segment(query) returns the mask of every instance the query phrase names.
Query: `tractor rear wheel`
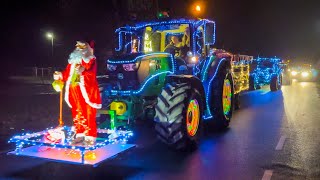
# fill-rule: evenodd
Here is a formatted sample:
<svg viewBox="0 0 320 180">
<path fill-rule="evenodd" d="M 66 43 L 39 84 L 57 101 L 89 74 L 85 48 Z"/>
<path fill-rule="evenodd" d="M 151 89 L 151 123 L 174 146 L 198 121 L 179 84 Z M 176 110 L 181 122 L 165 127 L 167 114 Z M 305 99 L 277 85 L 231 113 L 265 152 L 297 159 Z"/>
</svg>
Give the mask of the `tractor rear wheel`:
<svg viewBox="0 0 320 180">
<path fill-rule="evenodd" d="M 155 107 L 156 112 L 155 119 L 155 128 L 158 137 L 162 142 L 166 144 L 170 147 L 176 150 L 193 150 L 197 145 L 200 139 L 201 133 L 202 127 L 201 129 L 202 122 L 201 122 L 203 111 L 203 105 L 202 98 L 198 91 L 194 89 L 192 89 L 190 84 L 186 83 L 177 84 L 173 83 L 167 84 L 158 97 L 158 101 Z"/>
</svg>

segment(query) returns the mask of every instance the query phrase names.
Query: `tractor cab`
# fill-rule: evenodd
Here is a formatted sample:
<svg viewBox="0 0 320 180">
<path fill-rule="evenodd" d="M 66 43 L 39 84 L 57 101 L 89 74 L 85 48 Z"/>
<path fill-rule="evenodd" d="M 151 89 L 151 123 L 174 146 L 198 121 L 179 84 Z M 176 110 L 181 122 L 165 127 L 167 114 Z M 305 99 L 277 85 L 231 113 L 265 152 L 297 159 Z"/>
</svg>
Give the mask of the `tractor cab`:
<svg viewBox="0 0 320 180">
<path fill-rule="evenodd" d="M 213 21 L 205 20 L 180 19 L 178 20 L 163 20 L 159 21 L 135 24 L 134 26 L 126 26 L 118 28 L 115 32 L 118 41 L 115 50 L 115 55 L 111 58 L 107 60 L 107 74 L 109 78 L 111 92 L 115 93 L 128 94 L 142 93 L 148 96 L 156 95 L 158 92 L 155 87 L 162 87 L 166 74 L 185 74 L 192 75 L 194 67 L 209 54 L 210 45 L 213 45 L 215 40 L 215 25 Z M 143 88 L 147 82 L 153 84 L 149 92 Z"/>
</svg>

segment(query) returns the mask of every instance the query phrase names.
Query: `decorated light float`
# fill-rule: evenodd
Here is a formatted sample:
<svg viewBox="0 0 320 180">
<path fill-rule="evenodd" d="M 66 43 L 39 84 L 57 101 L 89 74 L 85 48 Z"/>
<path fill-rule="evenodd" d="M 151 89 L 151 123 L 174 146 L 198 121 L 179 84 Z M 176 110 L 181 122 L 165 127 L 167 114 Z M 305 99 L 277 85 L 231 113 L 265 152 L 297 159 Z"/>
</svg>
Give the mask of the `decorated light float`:
<svg viewBox="0 0 320 180">
<path fill-rule="evenodd" d="M 48 159 L 81 164 L 87 164 L 96 165 L 102 161 L 134 146 L 135 145 L 127 144 L 127 139 L 133 135 L 131 131 L 127 130 L 111 129 L 97 129 L 96 124 L 96 109 L 101 109 L 101 101 L 96 78 L 96 66 L 95 57 L 93 54 L 93 45 L 83 41 L 78 41 L 75 49 L 70 55 L 67 67 L 63 72 L 55 72 L 54 77 L 55 81 L 51 84 L 55 90 L 60 93 L 60 110 L 59 125 L 55 128 L 46 129 L 44 131 L 14 136 L 8 141 L 16 144 L 16 150 L 8 154 L 12 154 L 39 157 Z M 62 113 L 62 109 L 63 89 L 65 89 L 64 98 L 66 102 L 72 111 L 73 123 L 72 127 L 63 126 Z M 100 133 L 101 137 L 97 137 Z"/>
</svg>

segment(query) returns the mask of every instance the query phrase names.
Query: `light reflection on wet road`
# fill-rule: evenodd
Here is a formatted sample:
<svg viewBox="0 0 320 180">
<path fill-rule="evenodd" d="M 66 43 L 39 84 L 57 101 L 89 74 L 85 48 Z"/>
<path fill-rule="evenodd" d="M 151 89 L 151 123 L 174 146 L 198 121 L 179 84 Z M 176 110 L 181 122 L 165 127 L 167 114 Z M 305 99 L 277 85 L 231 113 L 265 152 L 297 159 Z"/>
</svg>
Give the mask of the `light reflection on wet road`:
<svg viewBox="0 0 320 180">
<path fill-rule="evenodd" d="M 64 164 L 29 158 L 12 156 L 0 155 L 1 169 L 0 176 L 28 179 L 46 178 L 80 178 L 85 179 L 89 178 L 130 179 L 261 179 L 266 171 L 272 172 L 271 179 L 320 179 L 320 134 L 319 130 L 320 124 L 320 100 L 315 83 L 301 83 L 295 82 L 290 86 L 284 86 L 281 92 L 270 92 L 267 87 L 261 90 L 249 92 L 242 95 L 242 108 L 235 113 L 230 128 L 222 132 L 213 131 L 204 137 L 198 150 L 192 153 L 182 153 L 172 152 L 156 141 L 152 127 L 148 125 L 141 127 L 136 131 L 136 140 L 138 147 L 103 163 L 96 168 Z"/>
</svg>

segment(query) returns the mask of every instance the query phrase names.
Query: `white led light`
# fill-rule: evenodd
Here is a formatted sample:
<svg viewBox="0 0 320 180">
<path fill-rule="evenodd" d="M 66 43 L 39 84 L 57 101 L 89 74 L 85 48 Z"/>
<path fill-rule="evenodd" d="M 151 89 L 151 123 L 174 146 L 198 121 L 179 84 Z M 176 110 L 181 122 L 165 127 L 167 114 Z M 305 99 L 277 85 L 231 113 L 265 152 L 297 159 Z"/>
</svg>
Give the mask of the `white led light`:
<svg viewBox="0 0 320 180">
<path fill-rule="evenodd" d="M 309 75 L 309 73 L 307 72 L 302 72 L 301 76 L 302 75 L 304 77 L 310 76 Z"/>
<path fill-rule="evenodd" d="M 298 73 L 296 71 L 292 71 L 291 74 L 291 75 L 296 76 Z"/>
</svg>

